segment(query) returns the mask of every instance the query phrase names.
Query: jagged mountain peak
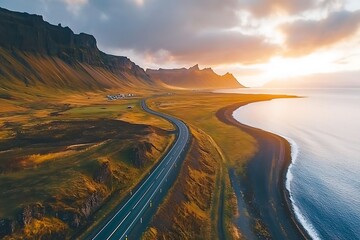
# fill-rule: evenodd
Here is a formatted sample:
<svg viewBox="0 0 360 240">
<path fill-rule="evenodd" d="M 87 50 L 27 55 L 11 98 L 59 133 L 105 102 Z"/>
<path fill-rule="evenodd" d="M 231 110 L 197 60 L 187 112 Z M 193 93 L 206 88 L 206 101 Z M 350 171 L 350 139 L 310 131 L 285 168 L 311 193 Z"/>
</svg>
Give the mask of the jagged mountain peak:
<svg viewBox="0 0 360 240">
<path fill-rule="evenodd" d="M 200 69 L 199 70 L 199 65 L 197 64 L 193 66 L 188 69 L 189 70 L 195 71 L 199 71 Z"/>
<path fill-rule="evenodd" d="M 232 74 L 228 73 L 222 76 L 217 74 L 210 68 L 205 68 L 200 71 L 198 64 L 194 65 L 194 66 L 187 69 L 183 68 L 177 69 L 161 69 L 157 70 L 147 69 L 146 73 L 152 77 L 152 78 L 164 83 L 169 86 L 184 88 L 199 89 L 205 89 L 228 88 L 238 88 L 243 87 Z"/>
</svg>

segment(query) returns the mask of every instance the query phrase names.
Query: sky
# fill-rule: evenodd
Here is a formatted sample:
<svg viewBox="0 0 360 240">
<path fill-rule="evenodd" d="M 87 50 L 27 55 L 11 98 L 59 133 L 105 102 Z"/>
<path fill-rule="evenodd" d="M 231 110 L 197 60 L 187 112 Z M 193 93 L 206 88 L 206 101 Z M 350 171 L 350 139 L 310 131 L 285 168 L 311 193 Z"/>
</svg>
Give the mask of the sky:
<svg viewBox="0 0 360 240">
<path fill-rule="evenodd" d="M 12 10 L 43 15 L 45 20 L 53 24 L 60 23 L 64 26 L 68 26 L 76 33 L 85 32 L 95 36 L 99 47 L 104 52 L 128 57 L 143 68 L 171 68 L 188 67 L 198 64 L 202 67 L 212 67 L 219 75 L 230 71 L 242 83 L 248 86 L 259 86 L 271 80 L 281 80 L 321 73 L 360 73 L 360 0 L 354 0 L 30 0 L 0 0 L 0 6 Z"/>
</svg>

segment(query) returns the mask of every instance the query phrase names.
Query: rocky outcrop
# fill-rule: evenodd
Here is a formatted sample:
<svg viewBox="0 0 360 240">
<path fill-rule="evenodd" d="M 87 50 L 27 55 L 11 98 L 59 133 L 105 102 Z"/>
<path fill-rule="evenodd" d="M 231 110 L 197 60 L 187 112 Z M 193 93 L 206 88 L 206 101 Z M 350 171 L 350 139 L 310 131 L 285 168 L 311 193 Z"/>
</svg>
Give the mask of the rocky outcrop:
<svg viewBox="0 0 360 240">
<path fill-rule="evenodd" d="M 21 229 L 30 224 L 34 218 L 40 220 L 44 217 L 49 216 L 53 216 L 61 220 L 66 223 L 72 228 L 77 228 L 80 226 L 85 224 L 87 219 L 103 202 L 106 196 L 101 192 L 94 192 L 86 198 L 78 209 L 74 208 L 54 209 L 49 205 L 45 207 L 45 206 L 39 203 L 33 204 L 28 205 L 22 208 L 19 213 L 16 220 L 12 219 L 0 219 L 0 238 L 4 237 L 4 236 L 13 234 L 16 230 Z"/>
<path fill-rule="evenodd" d="M 18 223 L 19 223 L 21 227 L 23 227 L 29 224 L 30 224 L 31 220 L 35 218 L 37 219 L 41 219 L 45 214 L 45 208 L 42 204 L 38 203 L 34 204 L 33 204 L 25 206 L 18 215 Z"/>
<path fill-rule="evenodd" d="M 181 88 L 202 89 L 229 88 L 239 88 L 243 87 L 232 74 L 228 73 L 222 76 L 215 73 L 211 68 L 207 68 L 200 70 L 199 65 L 194 66 L 189 68 L 173 69 L 160 69 L 156 70 L 148 69 L 147 68 L 146 73 L 154 79 L 163 83 L 169 86 Z"/>
<path fill-rule="evenodd" d="M 101 205 L 105 197 L 102 193 L 98 192 L 94 192 L 96 193 L 91 194 L 84 202 L 81 208 L 80 207 L 80 211 L 85 218 L 89 217 L 91 213 Z"/>
<path fill-rule="evenodd" d="M 82 225 L 86 224 L 86 221 L 91 214 L 102 204 L 106 197 L 106 196 L 102 191 L 97 191 L 92 193 L 82 201 L 82 204 L 77 208 L 54 209 L 50 210 L 49 214 L 53 215 L 69 225 L 72 228 L 77 228 Z"/>
<path fill-rule="evenodd" d="M 99 169 L 95 171 L 93 178 L 95 182 L 99 183 L 103 183 L 104 184 L 108 182 L 111 178 L 112 172 L 111 174 L 110 163 L 108 162 L 103 162 L 99 168 Z"/>
<path fill-rule="evenodd" d="M 64 211 L 60 211 L 55 213 L 55 216 L 65 222 L 71 227 L 76 228 L 79 226 L 80 226 L 81 221 L 80 220 L 80 215 L 77 211 L 70 209 L 72 210 Z"/>
<path fill-rule="evenodd" d="M 101 205 L 107 196 L 104 192 L 100 191 L 95 191 L 88 196 L 84 199 L 82 201 L 80 205 L 76 207 L 70 206 L 67 207 L 51 206 L 46 214 L 53 216 L 59 219 L 68 224 L 73 229 L 77 228 L 86 224 L 87 220 L 92 213 Z"/>
<path fill-rule="evenodd" d="M 86 224 L 87 220 L 94 211 L 100 207 L 108 195 L 103 191 L 99 190 L 89 194 L 89 196 L 82 200 L 82 203 L 76 207 L 66 207 L 65 205 L 53 206 L 51 201 L 45 202 L 44 204 L 36 203 L 27 205 L 22 208 L 15 219 L 0 219 L 0 238 L 15 233 L 29 225 L 34 219 L 41 220 L 45 217 L 54 217 L 59 219 L 65 223 L 71 228 L 75 229 Z M 93 179 L 100 183 L 104 183 L 111 178 L 111 173 L 109 165 L 106 161 L 100 167 L 96 172 Z M 48 236 L 51 238 L 59 239 L 55 237 L 60 234 L 62 236 L 67 234 L 64 232 L 54 232 L 55 235 Z"/>
<path fill-rule="evenodd" d="M 153 146 L 151 143 L 147 142 L 142 142 L 131 148 L 130 153 L 131 160 L 135 167 L 140 168 L 145 167 L 147 163 L 148 165 L 148 158 L 145 154 L 149 153 L 151 154 L 153 150 Z"/>
<path fill-rule="evenodd" d="M 33 203 L 35 204 L 30 204 L 23 207 L 19 212 L 16 218 L 17 219 L 0 219 L 0 238 L 5 237 L 3 236 L 9 235 L 15 232 L 17 229 L 22 228 L 29 224 L 30 224 L 33 219 L 40 219 L 44 217 L 46 212 L 45 206 L 39 203 Z"/>
</svg>

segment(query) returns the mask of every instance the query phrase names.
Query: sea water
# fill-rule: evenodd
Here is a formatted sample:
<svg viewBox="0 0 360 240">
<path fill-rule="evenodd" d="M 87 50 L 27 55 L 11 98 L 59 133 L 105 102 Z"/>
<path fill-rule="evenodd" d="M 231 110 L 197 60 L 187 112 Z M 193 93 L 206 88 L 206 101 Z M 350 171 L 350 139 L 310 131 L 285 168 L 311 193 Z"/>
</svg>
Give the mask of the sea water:
<svg viewBox="0 0 360 240">
<path fill-rule="evenodd" d="M 287 173 L 286 187 L 290 193 L 293 210 L 297 219 L 304 227 L 313 239 L 360 239 L 360 89 L 306 89 L 292 90 L 268 89 L 246 90 L 241 89 L 227 92 L 264 93 L 280 93 L 300 95 L 305 98 L 279 99 L 263 102 L 253 103 L 240 108 L 233 113 L 234 117 L 242 123 L 281 135 L 289 141 L 292 148 L 292 162 Z"/>
</svg>

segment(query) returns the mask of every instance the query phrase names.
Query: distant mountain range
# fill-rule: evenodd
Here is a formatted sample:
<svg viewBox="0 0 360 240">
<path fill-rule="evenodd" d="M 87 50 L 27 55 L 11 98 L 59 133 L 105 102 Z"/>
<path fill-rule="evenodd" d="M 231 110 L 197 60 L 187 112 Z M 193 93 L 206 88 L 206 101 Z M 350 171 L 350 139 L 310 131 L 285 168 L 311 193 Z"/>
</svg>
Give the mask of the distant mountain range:
<svg viewBox="0 0 360 240">
<path fill-rule="evenodd" d="M 271 81 L 265 84 L 263 87 L 270 88 L 360 88 L 360 71 L 349 71 L 347 72 L 325 73 L 320 73 L 306 76 L 296 77 L 291 78 L 282 80 Z"/>
<path fill-rule="evenodd" d="M 173 69 L 161 69 L 155 70 L 151 69 L 147 69 L 146 72 L 151 78 L 164 84 L 168 87 L 178 88 L 199 89 L 204 89 L 227 88 L 239 88 L 243 87 L 232 74 L 228 73 L 222 76 L 215 73 L 211 68 L 207 68 L 200 70 L 198 65 L 189 68 Z"/>
</svg>

